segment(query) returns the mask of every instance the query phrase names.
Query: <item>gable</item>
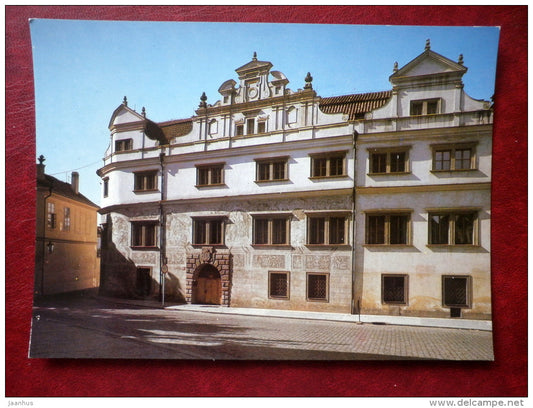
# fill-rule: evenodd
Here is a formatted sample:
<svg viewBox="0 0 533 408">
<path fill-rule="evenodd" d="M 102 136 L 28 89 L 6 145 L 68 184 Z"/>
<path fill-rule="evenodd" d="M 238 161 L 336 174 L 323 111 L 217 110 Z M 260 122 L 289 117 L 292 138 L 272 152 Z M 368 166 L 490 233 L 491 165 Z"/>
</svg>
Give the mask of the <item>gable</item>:
<svg viewBox="0 0 533 408">
<path fill-rule="evenodd" d="M 126 123 L 130 123 L 143 121 L 146 119 L 142 115 L 129 108 L 125 105 L 121 104 L 113 113 L 108 126 L 110 128 L 114 126 Z"/>
<path fill-rule="evenodd" d="M 461 63 L 455 62 L 447 58 L 428 49 L 396 72 L 390 76 L 391 83 L 400 78 L 414 77 L 455 73 L 461 77 L 468 70 Z"/>
</svg>

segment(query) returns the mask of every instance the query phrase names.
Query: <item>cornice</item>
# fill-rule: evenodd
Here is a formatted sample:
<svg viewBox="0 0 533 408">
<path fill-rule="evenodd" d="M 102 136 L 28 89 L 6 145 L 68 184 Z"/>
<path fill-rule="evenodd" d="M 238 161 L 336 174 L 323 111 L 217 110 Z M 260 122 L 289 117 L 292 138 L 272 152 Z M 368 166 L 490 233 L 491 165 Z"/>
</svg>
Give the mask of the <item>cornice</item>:
<svg viewBox="0 0 533 408">
<path fill-rule="evenodd" d="M 431 192 L 454 191 L 491 190 L 491 182 L 481 182 L 479 183 L 468 183 L 446 184 L 419 185 L 401 186 L 368 187 L 356 187 L 356 194 L 366 195 L 379 194 L 391 194 L 410 193 Z"/>
</svg>

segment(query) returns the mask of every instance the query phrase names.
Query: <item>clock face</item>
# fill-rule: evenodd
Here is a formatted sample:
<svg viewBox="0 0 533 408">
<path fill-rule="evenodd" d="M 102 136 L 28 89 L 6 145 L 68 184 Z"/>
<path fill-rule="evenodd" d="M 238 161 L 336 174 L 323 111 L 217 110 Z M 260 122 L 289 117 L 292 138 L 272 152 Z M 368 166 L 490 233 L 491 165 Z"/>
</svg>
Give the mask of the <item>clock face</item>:
<svg viewBox="0 0 533 408">
<path fill-rule="evenodd" d="M 252 99 L 257 97 L 258 93 L 258 89 L 254 87 L 250 87 L 252 88 L 249 88 L 248 93 L 249 98 L 251 98 Z"/>
</svg>

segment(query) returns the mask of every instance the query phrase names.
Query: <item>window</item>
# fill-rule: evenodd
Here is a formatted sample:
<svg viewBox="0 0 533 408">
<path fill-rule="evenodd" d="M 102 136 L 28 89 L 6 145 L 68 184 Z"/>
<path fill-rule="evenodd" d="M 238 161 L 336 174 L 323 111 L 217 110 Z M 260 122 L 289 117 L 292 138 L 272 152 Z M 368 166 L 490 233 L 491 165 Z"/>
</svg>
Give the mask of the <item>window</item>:
<svg viewBox="0 0 533 408">
<path fill-rule="evenodd" d="M 289 299 L 289 276 L 288 272 L 269 272 L 269 297 L 276 299 Z"/>
<path fill-rule="evenodd" d="M 287 180 L 287 166 L 288 158 L 285 157 L 281 158 L 256 160 L 256 181 L 276 181 Z"/>
<path fill-rule="evenodd" d="M 210 135 L 217 134 L 218 132 L 218 122 L 214 119 L 209 122 L 208 134 L 209 133 Z"/>
<path fill-rule="evenodd" d="M 429 245 L 477 245 L 477 212 L 430 212 L 428 216 L 429 218 Z"/>
<path fill-rule="evenodd" d="M 70 208 L 68 207 L 64 207 L 64 214 L 63 231 L 70 231 Z"/>
<path fill-rule="evenodd" d="M 370 162 L 369 167 L 369 173 L 372 174 L 399 173 L 404 173 L 409 171 L 408 160 L 408 147 L 403 149 L 369 149 L 369 158 Z"/>
<path fill-rule="evenodd" d="M 408 294 L 408 275 L 382 275 L 382 303 L 387 304 L 407 304 Z"/>
<path fill-rule="evenodd" d="M 375 214 L 369 213 L 366 217 L 366 245 L 407 245 L 410 241 L 409 233 L 410 223 L 410 214 L 398 213 L 400 214 L 385 214 L 379 213 Z"/>
<path fill-rule="evenodd" d="M 254 134 L 255 132 L 255 119 L 253 118 L 251 118 L 246 120 L 247 132 L 248 135 Z"/>
<path fill-rule="evenodd" d="M 224 163 L 219 164 L 215 164 L 202 166 L 197 166 L 197 186 L 223 185 L 223 171 Z"/>
<path fill-rule="evenodd" d="M 410 115 L 413 116 L 425 115 L 436 114 L 440 113 L 440 99 L 432 99 L 428 100 L 423 100 L 411 101 L 410 110 Z"/>
<path fill-rule="evenodd" d="M 336 152 L 332 153 L 315 155 L 311 155 L 311 178 L 335 177 L 344 176 L 346 175 L 346 152 Z"/>
<path fill-rule="evenodd" d="M 49 229 L 55 229 L 56 227 L 56 218 L 55 207 L 55 203 L 51 202 L 47 202 L 47 225 Z"/>
<path fill-rule="evenodd" d="M 150 171 L 152 172 L 135 173 L 134 177 L 135 179 L 134 191 L 152 191 L 157 190 L 157 171 Z"/>
<path fill-rule="evenodd" d="M 238 136 L 242 136 L 244 133 L 244 125 L 242 124 L 237 124 L 235 129 L 235 134 Z"/>
<path fill-rule="evenodd" d="M 103 197 L 108 197 L 109 191 L 109 178 L 104 178 L 103 181 Z"/>
<path fill-rule="evenodd" d="M 156 233 L 157 223 L 152 221 L 148 222 L 132 222 L 132 247 L 156 247 Z"/>
<path fill-rule="evenodd" d="M 347 225 L 348 219 L 346 215 L 308 215 L 308 232 L 307 241 L 308 245 L 345 245 L 348 243 L 347 234 Z"/>
<path fill-rule="evenodd" d="M 289 124 L 296 123 L 297 121 L 297 109 L 293 106 L 288 109 L 287 110 L 286 116 L 287 118 L 287 123 Z"/>
<path fill-rule="evenodd" d="M 329 287 L 328 280 L 329 276 L 328 274 L 312 273 L 307 273 L 307 301 L 328 301 L 328 297 Z"/>
<path fill-rule="evenodd" d="M 288 215 L 277 215 L 275 216 L 255 216 L 253 226 L 254 226 L 253 235 L 253 245 L 290 245 L 290 219 Z"/>
<path fill-rule="evenodd" d="M 475 169 L 475 144 L 462 144 L 460 145 L 441 145 L 433 146 L 433 171 L 458 171 Z"/>
<path fill-rule="evenodd" d="M 266 132 L 266 121 L 259 121 L 257 125 L 258 129 L 257 132 L 261 134 Z"/>
<path fill-rule="evenodd" d="M 442 278 L 442 290 L 443 306 L 455 308 L 456 307 L 464 307 L 469 308 L 471 300 L 471 282 L 472 280 L 470 276 L 460 276 L 444 275 Z"/>
<path fill-rule="evenodd" d="M 206 219 L 193 219 L 193 241 L 194 245 L 224 245 L 224 220 L 221 218 L 208 218 Z"/>
<path fill-rule="evenodd" d="M 116 140 L 115 143 L 115 152 L 120 152 L 125 151 L 132 150 L 132 144 L 133 146 L 132 139 L 125 139 L 123 140 Z"/>
</svg>

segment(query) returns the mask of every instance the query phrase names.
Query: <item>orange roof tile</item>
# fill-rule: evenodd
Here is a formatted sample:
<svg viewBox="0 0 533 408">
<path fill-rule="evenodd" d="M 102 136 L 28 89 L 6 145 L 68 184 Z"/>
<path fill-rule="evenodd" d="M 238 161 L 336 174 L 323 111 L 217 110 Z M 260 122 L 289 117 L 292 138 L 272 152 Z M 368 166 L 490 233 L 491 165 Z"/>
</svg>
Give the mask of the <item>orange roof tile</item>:
<svg viewBox="0 0 533 408">
<path fill-rule="evenodd" d="M 381 92 L 377 92 L 358 94 L 354 94 L 330 97 L 322 98 L 319 104 L 319 107 L 322 112 L 329 114 L 342 113 L 349 116 L 349 120 L 360 119 L 364 118 L 364 114 L 378 108 L 382 107 L 390 98 L 392 94 L 392 91 L 383 91 Z"/>
</svg>

